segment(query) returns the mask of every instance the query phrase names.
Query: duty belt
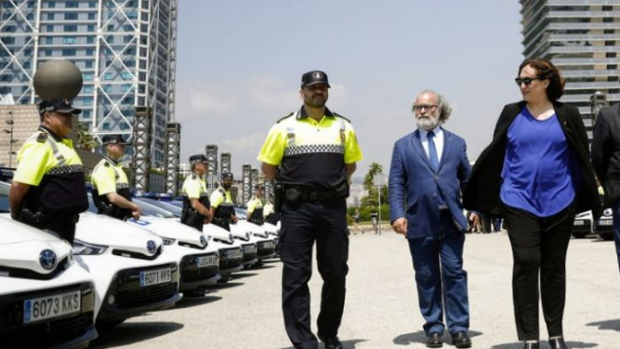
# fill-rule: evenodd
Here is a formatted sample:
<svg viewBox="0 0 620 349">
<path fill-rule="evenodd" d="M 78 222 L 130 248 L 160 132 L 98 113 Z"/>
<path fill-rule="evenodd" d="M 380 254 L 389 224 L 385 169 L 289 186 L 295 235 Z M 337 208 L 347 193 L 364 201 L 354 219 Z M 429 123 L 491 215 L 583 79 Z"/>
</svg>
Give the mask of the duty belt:
<svg viewBox="0 0 620 349">
<path fill-rule="evenodd" d="M 321 190 L 297 186 L 286 186 L 284 191 L 285 201 L 289 202 L 308 201 L 324 201 L 347 197 L 346 196 L 334 190 Z"/>
</svg>

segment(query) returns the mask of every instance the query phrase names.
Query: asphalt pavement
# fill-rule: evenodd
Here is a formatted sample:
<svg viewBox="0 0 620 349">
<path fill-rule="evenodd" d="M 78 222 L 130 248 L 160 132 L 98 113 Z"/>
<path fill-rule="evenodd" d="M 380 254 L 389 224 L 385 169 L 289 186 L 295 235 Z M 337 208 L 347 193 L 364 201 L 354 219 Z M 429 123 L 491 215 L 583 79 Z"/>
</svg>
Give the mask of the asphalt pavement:
<svg viewBox="0 0 620 349">
<path fill-rule="evenodd" d="M 134 318 L 107 333 L 91 345 L 92 348 L 187 349 L 292 349 L 285 332 L 280 309 L 281 262 L 273 261 L 260 268 L 243 271 L 227 284 L 215 286 L 209 295 L 202 298 L 182 300 L 175 308 Z M 423 320 L 418 309 L 412 264 L 405 238 L 390 231 L 380 236 L 369 233 L 352 235 L 350 239 L 350 270 L 347 283 L 347 302 L 339 337 L 347 349 L 424 348 Z M 569 249 L 567 268 L 567 302 L 564 319 L 565 337 L 570 348 L 591 348 L 620 349 L 620 277 L 613 242 L 603 241 L 594 236 L 584 239 L 572 239 Z M 511 286 L 512 258 L 506 232 L 487 234 L 468 234 L 466 242 L 464 259 L 469 286 L 473 348 L 498 349 L 522 349 L 522 344 L 518 342 L 514 323 Z M 313 327 L 314 331 L 319 308 L 321 281 L 320 276 L 316 270 L 311 281 Z M 541 349 L 548 349 L 546 328 L 541 313 Z M 446 333 L 444 348 L 453 348 Z"/>
</svg>

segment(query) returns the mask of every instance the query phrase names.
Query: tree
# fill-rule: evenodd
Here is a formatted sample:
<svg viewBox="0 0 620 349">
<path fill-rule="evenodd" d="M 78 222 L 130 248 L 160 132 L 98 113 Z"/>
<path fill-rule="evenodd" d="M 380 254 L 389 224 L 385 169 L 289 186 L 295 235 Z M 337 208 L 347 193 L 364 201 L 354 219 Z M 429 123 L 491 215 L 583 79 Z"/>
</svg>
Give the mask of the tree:
<svg viewBox="0 0 620 349">
<path fill-rule="evenodd" d="M 370 166 L 369 170 L 364 179 L 364 189 L 368 191 L 368 196 L 362 198 L 361 203 L 361 207 L 374 206 L 375 208 L 378 207 L 378 201 L 377 188 L 375 178 L 378 174 L 382 174 L 382 167 L 380 164 L 372 162 Z M 386 205 L 388 196 L 387 187 L 382 184 L 380 193 L 381 197 L 381 203 Z"/>
<path fill-rule="evenodd" d="M 77 137 L 78 143 L 78 148 L 89 151 L 93 150 L 97 144 L 93 136 L 89 132 L 88 128 L 84 122 L 78 122 L 78 133 Z"/>
</svg>

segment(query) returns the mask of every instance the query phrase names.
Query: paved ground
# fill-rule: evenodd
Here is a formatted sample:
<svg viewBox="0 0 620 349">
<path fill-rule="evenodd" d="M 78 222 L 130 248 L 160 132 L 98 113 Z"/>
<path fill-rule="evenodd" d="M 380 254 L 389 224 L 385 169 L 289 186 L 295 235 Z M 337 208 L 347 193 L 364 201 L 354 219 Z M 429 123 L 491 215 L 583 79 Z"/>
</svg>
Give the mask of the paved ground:
<svg viewBox="0 0 620 349">
<path fill-rule="evenodd" d="M 228 284 L 215 288 L 211 294 L 202 299 L 183 301 L 173 309 L 135 318 L 103 336 L 91 347 L 98 348 L 167 348 L 283 349 L 291 347 L 283 328 L 280 310 L 280 291 L 281 263 L 273 262 L 260 269 L 243 272 Z M 346 349 L 424 348 L 423 322 L 418 310 L 411 262 L 405 239 L 391 232 L 385 232 L 382 236 L 366 234 L 351 236 L 350 268 L 347 303 L 340 335 Z M 565 317 L 565 336 L 571 348 L 620 349 L 620 279 L 613 243 L 590 238 L 571 241 L 568 259 L 568 290 Z M 504 349 L 521 349 L 522 345 L 516 341 L 511 296 L 511 274 L 512 260 L 506 233 L 468 235 L 465 252 L 465 267 L 469 274 L 471 318 L 471 332 L 475 348 Z M 313 320 L 317 314 L 321 284 L 319 274 L 315 272 L 311 285 Z M 544 323 L 541 327 L 541 337 L 547 338 Z M 550 348 L 545 341 L 541 348 Z M 445 344 L 443 348 L 455 348 Z"/>
</svg>

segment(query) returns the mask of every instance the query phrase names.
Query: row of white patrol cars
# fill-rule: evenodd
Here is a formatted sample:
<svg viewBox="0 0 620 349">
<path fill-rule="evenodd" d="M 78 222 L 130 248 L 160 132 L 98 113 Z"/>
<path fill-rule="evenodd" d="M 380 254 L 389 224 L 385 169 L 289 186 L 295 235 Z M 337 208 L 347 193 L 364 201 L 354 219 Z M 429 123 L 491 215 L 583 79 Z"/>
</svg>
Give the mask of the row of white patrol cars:
<svg viewBox="0 0 620 349">
<path fill-rule="evenodd" d="M 233 273 L 274 257 L 277 240 L 277 227 L 270 225 L 263 227 L 241 220 L 230 232 L 209 223 L 202 233 L 179 222 L 180 209 L 171 203 L 145 198 L 136 198 L 136 202 L 144 209 L 140 220 L 123 221 L 97 214 L 91 200 L 91 210 L 82 214 L 77 225 L 74 246 L 50 233 L 39 230 L 11 219 L 8 200 L 9 183 L 0 180 L 0 349 L 25 348 L 84 348 L 103 331 L 120 324 L 128 318 L 152 311 L 173 307 L 183 297 L 203 296 L 209 285 L 227 280 Z"/>
</svg>

